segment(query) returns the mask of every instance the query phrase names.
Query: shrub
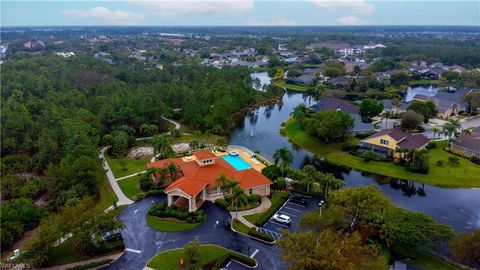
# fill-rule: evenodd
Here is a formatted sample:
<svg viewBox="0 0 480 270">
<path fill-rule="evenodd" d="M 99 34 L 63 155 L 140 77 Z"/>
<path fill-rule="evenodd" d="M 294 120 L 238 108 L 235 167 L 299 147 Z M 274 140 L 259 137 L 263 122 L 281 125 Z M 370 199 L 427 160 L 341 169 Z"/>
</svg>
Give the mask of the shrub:
<svg viewBox="0 0 480 270">
<path fill-rule="evenodd" d="M 216 199 L 215 201 L 215 205 L 216 204 L 221 207 L 225 209 L 229 208 L 228 207 L 228 202 L 224 199 Z"/>
<path fill-rule="evenodd" d="M 428 149 L 435 149 L 437 146 L 436 142 L 431 142 L 433 141 L 429 142 L 427 146 L 425 147 Z"/>
<path fill-rule="evenodd" d="M 442 160 L 438 160 L 436 163 L 436 166 L 441 167 L 445 166 L 444 165 L 444 162 Z"/>
<path fill-rule="evenodd" d="M 277 193 L 279 197 L 279 199 L 274 201 L 272 198 L 272 205 L 268 210 L 264 212 L 262 216 L 258 217 L 256 221 L 255 220 L 255 225 L 259 227 L 263 226 L 263 224 L 267 222 L 270 218 L 283 204 L 288 198 L 290 194 L 289 192 L 285 193 Z"/>
<path fill-rule="evenodd" d="M 480 158 L 478 157 L 472 156 L 470 160 L 474 163 L 475 163 L 480 165 Z"/>
<path fill-rule="evenodd" d="M 136 194 L 133 198 L 134 201 L 139 201 L 143 199 L 144 197 L 145 199 L 145 193 L 138 193 L 140 194 Z"/>
<path fill-rule="evenodd" d="M 84 265 L 80 265 L 70 268 L 66 269 L 69 270 L 85 270 L 90 269 L 107 264 L 109 264 L 113 262 L 115 260 L 111 259 L 107 259 L 101 261 L 89 263 Z"/>
<path fill-rule="evenodd" d="M 281 172 L 280 168 L 277 167 L 279 166 L 273 165 L 267 167 L 262 170 L 262 174 L 271 180 L 274 180 L 281 176 Z"/>
<path fill-rule="evenodd" d="M 253 267 L 257 264 L 255 260 L 246 256 L 242 256 L 238 254 L 234 253 L 230 253 L 227 258 L 229 260 L 235 260 L 247 265 L 251 267 Z"/>
<path fill-rule="evenodd" d="M 207 270 L 216 269 L 216 267 L 218 259 L 214 259 L 212 260 L 211 260 L 204 264 L 201 269 L 203 270 Z"/>
<path fill-rule="evenodd" d="M 279 189 L 285 189 L 286 187 L 286 181 L 283 177 L 279 177 L 279 179 L 278 177 L 275 183 L 276 183 L 276 188 Z"/>
<path fill-rule="evenodd" d="M 250 195 L 248 198 L 248 201 L 251 202 L 256 202 L 261 203 L 261 196 L 257 194 L 252 194 L 254 195 Z"/>
<path fill-rule="evenodd" d="M 248 232 L 248 235 L 261 239 L 268 242 L 273 242 L 274 240 L 275 239 L 271 236 L 264 233 L 260 231 L 257 231 L 257 228 L 253 227 L 251 227 Z"/>
<path fill-rule="evenodd" d="M 103 242 L 97 246 L 93 244 L 92 244 L 87 247 L 87 251 L 94 254 L 102 254 L 112 252 L 112 251 L 123 250 L 125 247 L 123 240 L 117 240 L 119 241 Z"/>
<path fill-rule="evenodd" d="M 152 189 L 153 187 L 153 183 L 152 179 L 151 179 L 145 175 L 141 175 L 139 181 L 140 188 L 142 191 L 146 191 Z"/>
<path fill-rule="evenodd" d="M 450 164 L 456 166 L 457 164 L 458 166 L 460 162 L 458 157 L 454 156 L 452 156 L 448 158 Z"/>
<path fill-rule="evenodd" d="M 346 142 L 348 143 L 344 143 L 342 146 L 342 151 L 349 151 L 356 150 L 356 145 L 352 143 Z"/>
<path fill-rule="evenodd" d="M 192 217 L 187 217 L 186 220 L 187 223 L 193 223 L 193 221 Z"/>
<path fill-rule="evenodd" d="M 161 189 L 150 189 L 149 191 L 148 189 L 147 196 L 156 196 L 161 195 L 163 194 L 163 190 Z"/>
</svg>

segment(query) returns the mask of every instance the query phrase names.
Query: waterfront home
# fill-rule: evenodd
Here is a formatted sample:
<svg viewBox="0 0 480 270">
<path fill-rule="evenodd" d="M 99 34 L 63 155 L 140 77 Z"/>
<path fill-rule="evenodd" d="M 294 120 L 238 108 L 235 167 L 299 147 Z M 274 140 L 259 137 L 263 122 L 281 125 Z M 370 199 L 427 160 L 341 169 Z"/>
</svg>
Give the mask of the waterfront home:
<svg viewBox="0 0 480 270">
<path fill-rule="evenodd" d="M 381 131 L 377 132 L 366 138 L 362 140 L 357 144 L 360 149 L 366 150 L 370 150 L 379 155 L 387 157 L 395 156 L 396 157 L 401 157 L 401 154 L 397 153 L 398 149 L 417 150 L 424 149 L 428 144 L 429 140 L 422 134 L 411 134 L 407 132 L 403 131 L 399 129 L 386 129 Z"/>
<path fill-rule="evenodd" d="M 474 157 L 480 158 L 480 127 L 476 127 L 470 134 L 462 134 L 456 138 L 454 142 L 452 142 L 451 146 L 451 150 L 454 152 L 469 158 Z"/>
<path fill-rule="evenodd" d="M 150 167 L 164 168 L 172 162 L 181 169 L 182 176 L 169 185 L 164 191 L 167 195 L 167 201 L 169 206 L 173 204 L 179 207 L 187 208 L 189 212 L 193 212 L 200 208 L 205 201 L 209 201 L 213 202 L 217 199 L 222 199 L 226 195 L 230 194 L 230 190 L 227 189 L 223 190 L 221 186 L 216 183 L 216 179 L 222 174 L 238 182 L 238 187 L 244 190 L 247 195 L 256 194 L 262 196 L 266 196 L 270 195 L 270 189 L 271 181 L 254 168 L 239 155 L 229 154 L 222 156 L 218 156 L 214 153 L 208 150 L 193 153 L 191 156 L 165 159 L 146 164 Z"/>
<path fill-rule="evenodd" d="M 459 105 L 455 102 L 448 100 L 436 97 L 437 96 L 431 97 L 426 95 L 420 94 L 416 94 L 413 98 L 413 100 L 424 102 L 428 101 L 432 101 L 435 105 L 438 112 L 436 116 L 439 118 L 446 119 L 450 118 L 450 117 L 458 115 L 459 109 Z"/>
</svg>

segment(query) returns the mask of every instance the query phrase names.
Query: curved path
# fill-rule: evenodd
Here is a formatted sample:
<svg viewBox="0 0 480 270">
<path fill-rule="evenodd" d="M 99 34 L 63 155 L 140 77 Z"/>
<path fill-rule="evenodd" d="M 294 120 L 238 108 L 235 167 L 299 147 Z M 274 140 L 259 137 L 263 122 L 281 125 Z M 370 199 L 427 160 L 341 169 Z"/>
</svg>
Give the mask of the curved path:
<svg viewBox="0 0 480 270">
<path fill-rule="evenodd" d="M 249 215 L 255 214 L 267 211 L 271 206 L 271 202 L 269 198 L 267 197 L 262 197 L 261 203 L 258 207 L 251 209 L 242 211 L 238 211 L 238 213 L 234 212 L 230 212 L 231 217 L 234 218 L 238 218 L 239 221 L 250 228 L 253 227 L 257 227 L 244 218 L 244 216 Z"/>
<path fill-rule="evenodd" d="M 183 247 L 187 243 L 193 240 L 197 240 L 202 243 L 207 243 L 216 244 L 246 254 L 250 245 L 250 254 L 259 249 L 255 257 L 259 263 L 258 269 L 287 269 L 281 259 L 281 251 L 279 247 L 269 245 L 256 241 L 227 229 L 223 227 L 224 222 L 230 218 L 229 213 L 215 205 L 207 202 L 202 207 L 206 214 L 206 221 L 194 229 L 187 231 L 175 233 L 167 233 L 154 230 L 146 224 L 146 216 L 152 204 L 167 200 L 165 196 L 158 196 L 156 197 L 148 197 L 125 208 L 119 216 L 119 219 L 125 224 L 125 228 L 122 232 L 127 250 L 121 257 L 106 269 L 126 269 L 130 270 L 143 269 L 147 262 L 157 253 L 170 249 Z"/>
<path fill-rule="evenodd" d="M 114 176 L 106 159 L 104 154 L 105 152 L 108 148 L 108 146 L 101 149 L 100 152 L 99 158 L 102 159 L 102 166 L 106 173 L 106 175 L 112 188 L 118 199 L 117 205 L 128 205 L 133 203 L 134 201 L 131 200 L 127 197 L 125 195 L 118 185 L 117 180 Z"/>
</svg>

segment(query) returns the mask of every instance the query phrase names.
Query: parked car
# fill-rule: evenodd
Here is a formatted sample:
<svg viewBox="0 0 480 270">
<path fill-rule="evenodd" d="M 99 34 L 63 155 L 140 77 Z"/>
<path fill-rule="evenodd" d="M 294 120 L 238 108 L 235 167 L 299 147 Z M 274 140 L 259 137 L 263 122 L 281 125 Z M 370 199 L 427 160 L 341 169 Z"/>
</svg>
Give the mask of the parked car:
<svg viewBox="0 0 480 270">
<path fill-rule="evenodd" d="M 292 219 L 288 216 L 281 214 L 275 214 L 272 219 L 277 222 L 281 223 L 285 225 L 290 226 L 291 220 Z"/>
<path fill-rule="evenodd" d="M 118 230 L 113 230 L 109 231 L 107 230 L 102 232 L 102 240 L 107 241 L 112 241 L 119 240 L 123 239 L 121 234 L 121 230 L 117 229 Z"/>
<path fill-rule="evenodd" d="M 319 200 L 321 201 L 318 203 L 319 208 L 320 207 L 324 204 L 325 204 L 325 200 L 321 199 L 323 200 Z"/>
<path fill-rule="evenodd" d="M 298 195 L 294 195 L 290 197 L 289 201 L 293 203 L 301 205 L 306 206 L 309 204 L 309 200 L 304 197 L 305 196 Z"/>
</svg>

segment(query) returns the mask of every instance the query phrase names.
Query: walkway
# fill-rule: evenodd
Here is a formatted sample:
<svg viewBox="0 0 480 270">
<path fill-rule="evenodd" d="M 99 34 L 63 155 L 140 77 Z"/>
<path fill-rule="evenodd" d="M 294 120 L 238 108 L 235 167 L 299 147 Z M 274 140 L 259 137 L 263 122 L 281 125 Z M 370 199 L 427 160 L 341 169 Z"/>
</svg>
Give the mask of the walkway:
<svg viewBox="0 0 480 270">
<path fill-rule="evenodd" d="M 133 203 L 135 201 L 133 201 L 126 197 L 122 190 L 120 188 L 117 182 L 117 180 L 114 176 L 106 159 L 104 154 L 108 147 L 105 147 L 101 149 L 100 153 L 99 158 L 102 159 L 102 165 L 110 184 L 118 199 L 117 205 L 128 205 Z"/>
<path fill-rule="evenodd" d="M 242 211 L 238 211 L 238 215 L 236 212 L 230 212 L 231 217 L 233 218 L 237 217 L 238 220 L 250 228 L 253 227 L 257 227 L 246 220 L 243 216 L 255 214 L 264 212 L 268 210 L 271 206 L 271 202 L 269 198 L 267 197 L 262 197 L 262 199 L 261 203 L 258 207 L 251 209 Z"/>
<path fill-rule="evenodd" d="M 122 180 L 128 178 L 136 176 L 138 176 L 138 174 L 141 174 L 146 173 L 146 170 L 138 172 L 136 172 L 136 173 L 121 177 L 117 178 L 116 177 L 116 181 Z"/>
<path fill-rule="evenodd" d="M 176 130 L 180 129 L 180 125 L 177 121 L 170 119 L 166 118 L 162 116 L 161 118 L 164 120 L 165 120 L 175 125 L 175 129 L 178 129 Z"/>
<path fill-rule="evenodd" d="M 175 125 L 175 129 L 179 130 L 181 126 L 180 123 L 172 119 L 169 119 L 162 116 L 161 118 L 164 120 L 169 122 Z M 154 138 L 156 136 L 151 136 L 147 137 L 143 137 L 137 138 L 134 140 L 138 141 L 147 140 Z M 170 132 L 164 132 L 166 133 L 157 134 L 160 135 L 170 135 Z"/>
<path fill-rule="evenodd" d="M 47 270 L 55 270 L 70 269 L 75 267 L 103 261 L 108 260 L 114 260 L 111 262 L 113 262 L 122 256 L 124 252 L 120 252 L 120 253 L 113 254 L 111 255 L 98 257 L 86 260 L 76 262 L 67 264 L 50 267 L 44 268 L 40 268 L 38 269 Z M 106 267 L 105 265 L 102 267 Z"/>
</svg>

